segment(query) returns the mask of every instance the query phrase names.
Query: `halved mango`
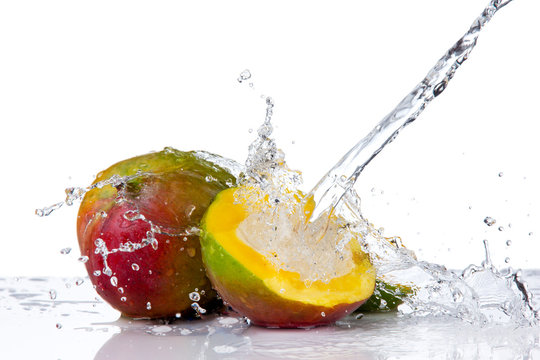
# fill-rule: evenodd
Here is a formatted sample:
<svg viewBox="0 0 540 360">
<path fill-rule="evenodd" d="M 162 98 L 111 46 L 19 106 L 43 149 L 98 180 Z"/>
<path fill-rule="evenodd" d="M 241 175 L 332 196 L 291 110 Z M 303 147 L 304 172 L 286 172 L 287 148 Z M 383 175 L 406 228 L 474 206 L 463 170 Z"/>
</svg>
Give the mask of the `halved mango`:
<svg viewBox="0 0 540 360">
<path fill-rule="evenodd" d="M 256 325 L 284 328 L 309 327 L 331 323 L 356 309 L 372 295 L 375 285 L 375 271 L 366 254 L 362 251 L 356 238 L 352 239 L 343 249 L 347 256 L 346 271 L 326 281 L 307 281 L 301 276 L 301 272 L 282 265 L 278 266 L 269 252 L 262 253 L 251 245 L 250 237 L 264 236 L 256 225 L 239 231 L 242 223 L 254 212 L 258 211 L 257 206 L 250 204 L 234 194 L 243 188 L 232 188 L 220 192 L 208 209 L 202 221 L 201 251 L 207 274 L 214 287 L 225 301 L 235 310 L 248 318 Z M 309 259 L 305 259 L 305 264 L 309 265 Z M 298 195 L 298 203 L 302 199 Z M 336 256 L 343 256 L 336 252 Z"/>
</svg>

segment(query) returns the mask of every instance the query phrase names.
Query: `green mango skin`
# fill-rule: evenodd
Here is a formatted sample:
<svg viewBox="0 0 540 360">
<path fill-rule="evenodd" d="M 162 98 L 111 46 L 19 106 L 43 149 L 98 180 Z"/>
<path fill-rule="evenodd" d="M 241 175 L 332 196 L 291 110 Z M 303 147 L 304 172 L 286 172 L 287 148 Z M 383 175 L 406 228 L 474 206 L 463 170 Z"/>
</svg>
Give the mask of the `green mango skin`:
<svg viewBox="0 0 540 360">
<path fill-rule="evenodd" d="M 235 177 L 226 170 L 215 164 L 197 157 L 195 152 L 182 152 L 169 147 L 162 151 L 139 156 L 116 163 L 98 175 L 94 183 L 109 179 L 112 175 L 127 176 L 139 175 L 115 187 L 108 185 L 88 191 L 80 206 L 77 223 L 77 233 L 82 256 L 89 257 L 85 265 L 92 283 L 101 297 L 125 316 L 133 318 L 158 318 L 191 317 L 195 316 L 189 293 L 196 291 L 200 294 L 199 306 L 208 310 L 221 303 L 206 276 L 201 257 L 200 242 L 198 234 L 182 235 L 188 229 L 197 228 L 203 215 L 217 193 L 237 183 Z M 126 244 L 132 243 L 139 247 L 147 237 L 153 225 L 161 230 L 153 233 L 158 246 L 147 245 L 133 251 L 126 250 Z M 100 238 L 106 246 L 105 257 L 102 247 L 98 248 Z M 144 219 L 133 219 L 136 214 L 142 215 Z M 107 267 L 113 272 L 109 275 L 105 274 Z"/>
<path fill-rule="evenodd" d="M 391 285 L 381 280 L 377 279 L 375 289 L 373 295 L 361 306 L 354 313 L 375 312 L 386 312 L 395 311 L 398 306 L 402 304 L 405 297 L 413 293 L 412 287 L 401 285 Z"/>
</svg>

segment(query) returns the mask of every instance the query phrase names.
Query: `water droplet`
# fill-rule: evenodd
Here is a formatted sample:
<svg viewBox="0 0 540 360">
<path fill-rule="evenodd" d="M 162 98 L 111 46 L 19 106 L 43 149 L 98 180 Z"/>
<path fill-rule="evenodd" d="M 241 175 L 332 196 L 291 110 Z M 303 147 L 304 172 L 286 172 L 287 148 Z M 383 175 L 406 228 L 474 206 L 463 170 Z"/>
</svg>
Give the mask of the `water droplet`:
<svg viewBox="0 0 540 360">
<path fill-rule="evenodd" d="M 117 277 L 113 276 L 110 278 L 110 282 L 112 286 L 116 287 L 118 285 L 118 281 Z"/>
<path fill-rule="evenodd" d="M 51 300 L 55 300 L 57 296 L 57 292 L 53 289 L 49 290 L 49 296 Z"/>
<path fill-rule="evenodd" d="M 147 302 L 146 307 L 147 310 L 151 310 L 152 307 L 151 302 Z"/>
<path fill-rule="evenodd" d="M 506 257 L 504 261 L 506 262 L 504 263 L 509 263 L 510 262 L 510 258 L 508 257 Z"/>
<path fill-rule="evenodd" d="M 57 329 L 61 329 L 62 328 L 62 324 L 60 323 L 56 323 L 56 327 Z"/>
<path fill-rule="evenodd" d="M 529 232 L 529 234 L 527 235 L 532 236 L 533 234 L 533 232 Z"/>
<path fill-rule="evenodd" d="M 82 263 L 86 263 L 89 259 L 88 256 L 82 256 L 78 258 L 78 261 Z"/>
<path fill-rule="evenodd" d="M 138 264 L 134 263 L 133 262 L 132 266 L 131 266 L 134 271 L 138 271 L 140 268 Z"/>
<path fill-rule="evenodd" d="M 197 302 L 195 302 L 191 304 L 191 306 L 197 313 L 198 314 L 204 314 L 206 313 L 206 309 L 202 308 Z"/>
<path fill-rule="evenodd" d="M 512 245 L 512 241 L 511 240 L 507 240 L 506 243 L 507 246 L 511 246 Z"/>
<path fill-rule="evenodd" d="M 361 314 L 357 314 L 355 318 L 358 320 L 364 317 L 364 314 L 360 313 Z"/>
<path fill-rule="evenodd" d="M 103 273 L 108 276 L 111 276 L 112 275 L 112 271 L 111 269 L 107 267 L 108 268 L 104 268 L 103 271 Z"/>
<path fill-rule="evenodd" d="M 489 226 L 491 226 L 495 224 L 496 222 L 497 221 L 493 218 L 488 216 L 484 219 L 484 223 Z"/>
<path fill-rule="evenodd" d="M 198 292 L 191 292 L 189 295 L 190 300 L 193 301 L 197 302 L 201 300 L 200 296 Z"/>
<path fill-rule="evenodd" d="M 85 281 L 81 278 L 80 278 L 76 280 L 75 284 L 78 286 L 82 285 L 84 282 Z"/>
<path fill-rule="evenodd" d="M 326 316 L 325 312 L 321 312 L 321 316 L 323 317 L 327 317 Z"/>
<path fill-rule="evenodd" d="M 69 247 L 67 247 L 60 250 L 60 252 L 61 254 L 66 255 L 70 253 L 72 249 Z"/>
<path fill-rule="evenodd" d="M 181 313 L 176 313 L 175 316 L 177 318 L 181 318 Z"/>
<path fill-rule="evenodd" d="M 499 172 L 498 175 L 499 177 L 503 177 L 504 173 L 503 172 Z"/>
<path fill-rule="evenodd" d="M 282 287 L 280 290 L 280 293 L 284 293 L 285 291 L 284 287 L 283 289 Z"/>
<path fill-rule="evenodd" d="M 251 129 L 250 127 L 248 130 L 248 133 L 250 133 L 250 135 L 253 131 L 252 127 Z"/>
<path fill-rule="evenodd" d="M 504 227 L 502 226 L 501 226 L 497 229 L 500 231 L 504 231 Z"/>
<path fill-rule="evenodd" d="M 119 287 L 118 290 L 119 293 L 123 294 L 124 292 L 124 291 L 123 287 Z"/>
<path fill-rule="evenodd" d="M 242 82 L 247 80 L 251 78 L 252 75 L 248 69 L 242 71 L 237 79 L 239 83 L 243 83 Z"/>
<path fill-rule="evenodd" d="M 93 273 L 94 277 L 95 275 L 96 277 L 101 275 L 101 271 L 99 270 L 95 270 Z"/>
<path fill-rule="evenodd" d="M 209 175 L 208 174 L 205 178 L 205 181 L 208 182 L 213 182 L 217 181 L 217 179 Z"/>
<path fill-rule="evenodd" d="M 122 302 L 126 302 L 127 300 L 128 299 L 124 296 L 125 297 L 121 297 L 120 299 Z"/>
</svg>

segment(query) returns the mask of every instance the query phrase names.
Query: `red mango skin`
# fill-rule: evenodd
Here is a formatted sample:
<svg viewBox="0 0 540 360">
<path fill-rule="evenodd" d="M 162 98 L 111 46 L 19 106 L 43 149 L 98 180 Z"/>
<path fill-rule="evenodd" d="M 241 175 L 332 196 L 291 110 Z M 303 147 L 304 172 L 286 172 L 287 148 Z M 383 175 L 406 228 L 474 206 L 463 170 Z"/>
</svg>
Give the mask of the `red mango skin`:
<svg viewBox="0 0 540 360">
<path fill-rule="evenodd" d="M 235 183 L 235 178 L 230 173 L 216 165 L 199 158 L 193 153 L 166 148 L 165 150 L 121 161 L 99 174 L 95 182 L 108 179 L 114 175 L 135 177 L 115 187 L 108 185 L 90 190 L 83 199 L 78 214 L 77 233 L 82 256 L 89 257 L 85 264 L 90 278 L 98 294 L 113 307 L 127 317 L 136 318 L 158 318 L 191 317 L 195 316 L 189 293 L 197 291 L 201 298 L 198 304 L 203 308 L 210 309 L 220 303 L 206 275 L 201 256 L 199 236 L 187 231 L 198 226 L 203 215 L 217 193 Z M 127 251 L 129 242 L 140 247 L 152 234 L 152 226 L 160 231 L 154 231 L 153 235 L 157 241 L 153 247 L 150 243 L 134 251 Z M 144 217 L 140 220 L 133 217 L 140 214 Z M 101 241 L 106 247 L 98 246 Z M 113 273 L 107 275 L 107 268 Z"/>
</svg>

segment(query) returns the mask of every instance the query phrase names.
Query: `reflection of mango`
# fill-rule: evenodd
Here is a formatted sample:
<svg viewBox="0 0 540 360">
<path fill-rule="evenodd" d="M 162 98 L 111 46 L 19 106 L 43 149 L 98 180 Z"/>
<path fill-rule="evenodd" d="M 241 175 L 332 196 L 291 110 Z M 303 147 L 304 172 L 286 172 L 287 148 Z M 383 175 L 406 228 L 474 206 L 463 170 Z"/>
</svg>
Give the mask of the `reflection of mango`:
<svg viewBox="0 0 540 360">
<path fill-rule="evenodd" d="M 236 231 L 238 227 L 246 218 L 252 209 L 240 201 L 235 200 L 234 194 L 237 189 L 233 188 L 220 193 L 209 208 L 201 224 L 203 233 L 201 239 L 203 260 L 212 283 L 221 296 L 234 310 L 247 317 L 255 324 L 263 326 L 288 328 L 313 326 L 331 323 L 351 312 L 364 302 L 372 294 L 375 283 L 375 272 L 367 256 L 359 247 L 353 244 L 347 248 L 352 252 L 351 267 L 346 274 L 333 278 L 327 283 L 320 281 L 313 281 L 308 288 L 298 273 L 277 268 L 270 260 L 243 241 Z M 250 229 L 251 235 L 260 236 L 256 229 Z"/>
<path fill-rule="evenodd" d="M 399 305 L 403 303 L 403 298 L 412 293 L 413 291 L 411 287 L 403 285 L 393 285 L 378 279 L 376 281 L 376 286 L 373 295 L 361 306 L 355 311 L 360 312 L 384 312 L 396 310 Z"/>
<path fill-rule="evenodd" d="M 162 151 L 136 157 L 119 162 L 99 174 L 95 182 L 106 180 L 115 175 L 131 178 L 114 187 L 109 185 L 89 191 L 85 196 L 79 210 L 77 227 L 81 255 L 88 257 L 86 267 L 90 278 L 100 296 L 126 316 L 140 318 L 174 317 L 177 313 L 192 314 L 190 292 L 198 291 L 200 298 L 199 305 L 204 307 L 217 300 L 216 294 L 212 289 L 205 273 L 201 258 L 199 237 L 196 229 L 202 216 L 217 193 L 236 181 L 234 177 L 221 167 L 199 158 L 195 153 L 178 151 L 168 148 Z"/>
</svg>

